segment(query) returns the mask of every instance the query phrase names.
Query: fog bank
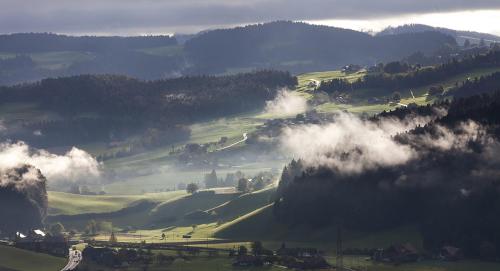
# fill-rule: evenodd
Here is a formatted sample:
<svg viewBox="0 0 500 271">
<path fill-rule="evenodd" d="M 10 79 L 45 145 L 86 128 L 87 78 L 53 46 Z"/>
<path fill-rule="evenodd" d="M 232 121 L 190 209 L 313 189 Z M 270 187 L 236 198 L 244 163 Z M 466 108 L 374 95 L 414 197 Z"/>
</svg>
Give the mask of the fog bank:
<svg viewBox="0 0 500 271">
<path fill-rule="evenodd" d="M 278 94 L 274 100 L 266 102 L 265 113 L 269 114 L 280 115 L 295 115 L 300 113 L 304 113 L 307 109 L 307 101 L 303 96 L 296 95 L 285 89 L 283 89 L 278 92 Z"/>
<path fill-rule="evenodd" d="M 63 155 L 59 155 L 53 154 L 45 150 L 39 150 L 31 148 L 24 142 L 17 142 L 15 143 L 5 142 L 0 144 L 0 172 L 8 169 L 17 167 L 24 164 L 28 164 L 38 168 L 47 179 L 49 183 L 68 182 L 93 181 L 100 177 L 99 164 L 89 153 L 75 147 Z"/>
</svg>

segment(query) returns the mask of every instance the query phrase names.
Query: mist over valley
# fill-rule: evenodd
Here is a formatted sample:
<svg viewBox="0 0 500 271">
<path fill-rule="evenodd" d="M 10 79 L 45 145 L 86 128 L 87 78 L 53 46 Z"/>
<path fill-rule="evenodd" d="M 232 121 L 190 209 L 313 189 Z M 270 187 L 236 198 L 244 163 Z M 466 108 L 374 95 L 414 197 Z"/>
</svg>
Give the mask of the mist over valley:
<svg viewBox="0 0 500 271">
<path fill-rule="evenodd" d="M 62 27 L 66 16 L 55 16 L 49 25 L 38 10 L 5 3 L 13 13 L 27 16 L 23 25 L 6 13 L 2 20 L 10 30 L 0 35 L 0 270 L 16 271 L 49 270 L 386 270 L 500 270 L 500 86 L 500 38 L 486 24 L 499 7 L 487 1 L 460 5 L 446 1 L 437 2 L 432 13 L 427 8 L 435 4 L 424 1 L 402 8 L 399 3 L 364 3 L 366 10 L 378 10 L 376 18 L 345 2 L 334 1 L 338 7 L 329 18 L 320 9 L 327 1 L 312 1 L 316 14 L 303 7 L 297 14 L 298 2 L 250 1 L 244 5 L 248 13 L 239 13 L 242 4 L 223 1 L 173 3 L 152 3 L 125 1 L 115 14 L 109 0 L 84 7 L 95 15 L 95 22 L 76 23 L 82 15 L 73 14 L 74 22 Z M 45 14 L 71 12 L 81 4 L 46 1 Z M 163 25 L 151 7 L 169 7 L 169 26 Z M 379 24 L 393 20 L 399 23 L 376 29 L 360 29 L 359 24 L 373 21 Z M 481 13 L 465 29 L 460 21 Z M 104 23 L 122 18 L 129 13 L 127 24 Z M 135 34 L 146 29 L 162 34 Z M 29 26 L 33 32 L 15 33 Z M 457 27 L 449 28 L 451 19 L 455 20 Z M 44 26 L 50 31 L 37 33 Z M 233 17 L 221 16 L 223 10 Z"/>
</svg>

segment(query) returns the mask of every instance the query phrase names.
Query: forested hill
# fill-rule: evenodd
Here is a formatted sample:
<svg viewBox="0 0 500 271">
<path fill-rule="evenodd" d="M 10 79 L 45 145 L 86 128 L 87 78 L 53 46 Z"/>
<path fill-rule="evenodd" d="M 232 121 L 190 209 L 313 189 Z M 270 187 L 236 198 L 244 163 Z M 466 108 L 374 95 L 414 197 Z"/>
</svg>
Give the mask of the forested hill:
<svg viewBox="0 0 500 271">
<path fill-rule="evenodd" d="M 354 173 L 343 170 L 340 166 L 352 160 L 358 163 L 367 163 L 371 159 L 388 159 L 389 154 L 383 157 L 374 157 L 362 144 L 354 146 L 352 150 L 340 154 L 332 151 L 328 157 L 331 166 L 321 165 L 310 167 L 307 161 L 294 161 L 285 168 L 279 186 L 280 198 L 276 201 L 274 211 L 277 218 L 284 222 L 292 224 L 312 224 L 318 226 L 343 224 L 346 228 L 367 231 L 378 229 L 391 229 L 398 226 L 409 225 L 420 230 L 426 250 L 433 251 L 445 245 L 460 247 L 470 257 L 479 257 L 485 244 L 495 248 L 495 257 L 499 256 L 500 239 L 498 235 L 500 203 L 498 175 L 500 171 L 500 161 L 497 156 L 500 144 L 500 92 L 483 94 L 425 107 L 403 108 L 376 116 L 373 123 L 382 123 L 389 119 L 393 125 L 395 118 L 402 120 L 413 120 L 447 110 L 447 114 L 439 117 L 424 126 L 418 125 L 413 129 L 390 138 L 396 143 L 386 152 L 398 150 L 410 155 L 408 161 L 401 160 L 389 165 L 374 166 Z M 471 84 L 482 85 L 479 81 Z M 372 141 L 379 140 L 375 136 Z"/>
<path fill-rule="evenodd" d="M 36 81 L 44 78 L 70 76 L 85 74 L 120 74 L 148 80 L 171 78 L 187 75 L 214 74 L 229 74 L 260 69 L 286 70 L 295 74 L 305 72 L 336 69 L 349 64 L 369 65 L 401 59 L 419 52 L 431 57 L 443 56 L 447 58 L 456 50 L 456 43 L 453 37 L 437 32 L 408 33 L 374 37 L 368 34 L 352 30 L 284 21 L 280 21 L 237 28 L 206 31 L 192 36 L 179 36 L 179 43 L 175 37 L 163 36 L 120 37 L 101 37 L 87 36 L 79 37 L 42 33 L 0 35 L 0 85 L 11 85 L 21 82 Z"/>
<path fill-rule="evenodd" d="M 385 64 L 379 64 L 377 68 L 378 72 L 366 75 L 353 82 L 343 79 L 336 79 L 329 81 L 322 81 L 318 89 L 328 93 L 332 93 L 337 91 L 349 93 L 355 90 L 366 88 L 381 89 L 388 93 L 404 88 L 413 88 L 435 83 L 447 78 L 477 69 L 491 69 L 500 67 L 500 49 L 496 47 L 483 54 L 471 55 L 458 60 L 454 59 L 442 64 L 430 67 L 422 67 L 419 65 L 409 65 L 403 62 L 392 62 Z M 497 89 L 493 88 L 489 91 L 494 91 Z M 462 84 L 467 84 L 467 81 Z"/>
<path fill-rule="evenodd" d="M 32 82 L 46 78 L 78 75 L 85 74 L 120 74 L 148 80 L 175 77 L 183 69 L 185 61 L 175 38 L 168 36 L 107 37 L 87 36 L 71 36 L 42 33 L 19 33 L 21 34 L 0 35 L 0 85 L 11 85 L 22 82 Z"/>
<path fill-rule="evenodd" d="M 241 68 L 258 66 L 288 68 L 294 72 L 328 68 L 334 68 L 351 63 L 370 65 L 391 60 L 398 60 L 418 51 L 428 54 L 432 54 L 443 47 L 457 45 L 453 37 L 437 32 L 409 33 L 374 37 L 368 34 L 352 30 L 284 21 L 253 25 L 231 29 L 225 29 L 210 31 L 199 35 L 187 41 L 184 49 L 194 64 L 193 68 L 202 71 L 214 69 L 222 72 L 229 68 Z"/>
<path fill-rule="evenodd" d="M 112 134 L 115 141 L 153 128 L 168 134 L 160 136 L 162 139 L 171 140 L 183 139 L 190 134 L 183 127 L 193 122 L 263 108 L 265 102 L 274 98 L 281 87 L 293 87 L 298 80 L 287 72 L 273 71 L 259 71 L 250 73 L 226 76 L 196 76 L 154 81 L 143 81 L 123 76 L 105 75 L 85 75 L 62 78 L 46 79 L 36 83 L 5 87 L 0 87 L 0 105 L 26 103 L 35 105 L 37 110 L 54 113 L 59 117 L 46 121 L 23 122 L 20 128 L 20 123 L 6 122 L 10 129 L 5 133 L 18 133 L 13 135 L 5 134 L 0 135 L 9 138 L 18 138 L 42 147 L 64 143 L 68 145 L 109 139 Z M 39 131 L 43 136 L 34 134 L 33 131 Z"/>
<path fill-rule="evenodd" d="M 0 88 L 3 102 L 34 102 L 46 109 L 68 115 L 77 115 L 87 111 L 112 116 L 123 116 L 123 114 L 154 118 L 171 116 L 177 118 L 183 116 L 189 119 L 223 115 L 253 109 L 264 105 L 265 101 L 273 99 L 279 87 L 293 87 L 296 83 L 296 78 L 291 76 L 288 72 L 272 71 L 259 71 L 257 72 L 226 76 L 196 76 L 154 81 L 143 81 L 123 76 L 105 75 L 87 75 L 50 79 L 45 79 L 37 83 Z"/>
<path fill-rule="evenodd" d="M 99 52 L 127 50 L 177 45 L 177 41 L 174 37 L 166 36 L 135 36 L 131 37 L 107 36 L 71 36 L 46 33 L 20 33 L 16 34 L 0 35 L 0 52 L 6 52 L 18 54 L 37 53 L 45 52 L 64 51 L 95 52 Z"/>
</svg>

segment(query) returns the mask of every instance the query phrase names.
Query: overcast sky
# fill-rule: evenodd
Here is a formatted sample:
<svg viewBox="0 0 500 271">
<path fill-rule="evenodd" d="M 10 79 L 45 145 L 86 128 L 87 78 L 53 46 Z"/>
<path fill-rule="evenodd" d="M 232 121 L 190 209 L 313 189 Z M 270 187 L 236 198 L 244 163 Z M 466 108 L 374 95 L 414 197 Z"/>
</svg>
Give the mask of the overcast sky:
<svg viewBox="0 0 500 271">
<path fill-rule="evenodd" d="M 184 0 L 180 1 L 168 0 L 0 0 L 0 33 L 31 32 L 50 32 L 71 34 L 123 35 L 191 33 L 206 29 L 235 26 L 251 23 L 279 20 L 294 20 L 339 26 L 347 28 L 369 30 L 379 30 L 388 25 L 398 25 L 408 23 L 421 23 L 458 29 L 486 32 L 500 35 L 500 0 L 242 0 Z"/>
</svg>

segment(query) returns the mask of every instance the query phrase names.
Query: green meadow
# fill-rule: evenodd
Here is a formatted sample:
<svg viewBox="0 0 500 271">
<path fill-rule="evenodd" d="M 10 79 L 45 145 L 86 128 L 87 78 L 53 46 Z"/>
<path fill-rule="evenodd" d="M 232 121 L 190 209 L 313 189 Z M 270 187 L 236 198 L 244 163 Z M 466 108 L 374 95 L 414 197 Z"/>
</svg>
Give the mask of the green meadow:
<svg viewBox="0 0 500 271">
<path fill-rule="evenodd" d="M 29 251 L 7 246 L 0 245 L 0 270 L 11 271 L 55 271 L 60 270 L 67 264 L 67 259 L 59 257 L 55 257 L 50 255 Z"/>
</svg>

